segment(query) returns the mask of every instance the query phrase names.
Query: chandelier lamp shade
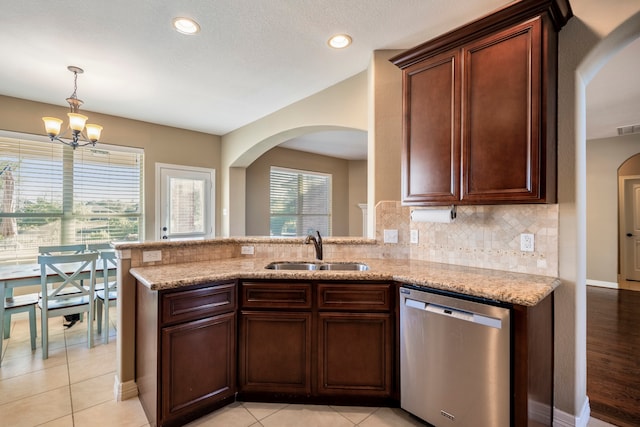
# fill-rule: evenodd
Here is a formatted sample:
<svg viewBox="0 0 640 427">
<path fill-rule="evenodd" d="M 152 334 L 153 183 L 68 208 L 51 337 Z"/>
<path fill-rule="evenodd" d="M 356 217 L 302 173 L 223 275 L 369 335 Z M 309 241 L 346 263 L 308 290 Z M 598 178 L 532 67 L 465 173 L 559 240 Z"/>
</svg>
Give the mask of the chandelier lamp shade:
<svg viewBox="0 0 640 427">
<path fill-rule="evenodd" d="M 52 142 L 57 141 L 70 146 L 75 150 L 78 147 L 89 145 L 95 146 L 99 139 L 103 127 L 96 124 L 87 124 L 88 117 L 78 112 L 83 101 L 77 98 L 77 75 L 83 73 L 84 69 L 74 66 L 67 66 L 68 70 L 74 74 L 74 89 L 72 95 L 66 99 L 70 107 L 70 111 L 67 115 L 69 120 L 68 129 L 61 135 L 61 129 L 63 120 L 55 117 L 42 117 L 46 131 Z M 69 141 L 63 139 L 68 130 L 71 132 Z"/>
</svg>

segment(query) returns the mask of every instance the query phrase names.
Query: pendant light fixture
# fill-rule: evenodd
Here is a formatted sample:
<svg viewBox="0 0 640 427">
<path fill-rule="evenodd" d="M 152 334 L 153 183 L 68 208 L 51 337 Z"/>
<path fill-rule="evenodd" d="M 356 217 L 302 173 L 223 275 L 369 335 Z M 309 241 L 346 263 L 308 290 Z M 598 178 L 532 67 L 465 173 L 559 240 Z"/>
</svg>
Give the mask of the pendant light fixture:
<svg viewBox="0 0 640 427">
<path fill-rule="evenodd" d="M 102 126 L 95 124 L 86 124 L 88 117 L 79 113 L 79 108 L 84 102 L 77 98 L 77 75 L 83 73 L 84 69 L 74 66 L 67 66 L 68 70 L 74 73 L 74 90 L 71 96 L 66 99 L 70 107 L 70 111 L 67 115 L 69 119 L 68 129 L 61 135 L 60 133 L 63 120 L 53 117 L 43 117 L 46 131 L 52 142 L 57 141 L 70 146 L 75 150 L 78 146 L 95 145 L 100 138 L 100 134 L 103 128 Z M 66 141 L 62 139 L 69 129 L 71 133 L 70 137 L 72 141 Z"/>
</svg>

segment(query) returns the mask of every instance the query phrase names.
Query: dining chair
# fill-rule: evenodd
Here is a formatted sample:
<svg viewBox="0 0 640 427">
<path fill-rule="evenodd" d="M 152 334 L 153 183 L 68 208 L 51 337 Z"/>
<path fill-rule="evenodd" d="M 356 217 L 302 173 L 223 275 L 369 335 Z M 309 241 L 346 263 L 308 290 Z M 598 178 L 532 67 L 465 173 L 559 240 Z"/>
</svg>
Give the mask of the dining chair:
<svg viewBox="0 0 640 427">
<path fill-rule="evenodd" d="M 5 340 L 10 337 L 11 315 L 23 312 L 28 312 L 30 333 L 31 349 L 35 351 L 36 345 L 36 339 L 37 333 L 35 308 L 39 302 L 39 298 L 37 293 L 14 296 L 5 298 L 4 305 L 4 314 L 5 318 L 3 335 Z"/>
<path fill-rule="evenodd" d="M 98 251 L 99 255 L 98 263 L 102 274 L 102 289 L 98 289 L 98 284 L 96 284 L 96 300 L 97 322 L 97 333 L 102 334 L 103 309 L 104 311 L 104 323 L 106 330 L 103 338 L 105 343 L 109 343 L 109 307 L 116 305 L 117 299 L 117 260 L 115 251 L 108 242 L 100 244 L 88 244 L 88 250 Z"/>
<path fill-rule="evenodd" d="M 42 297 L 38 304 L 41 310 L 42 359 L 48 359 L 48 319 L 52 317 L 87 312 L 87 330 L 88 348 L 93 347 L 93 323 L 95 303 L 95 278 L 96 264 L 98 256 L 98 252 L 88 252 L 79 254 L 51 255 L 38 255 L 38 262 L 41 268 L 41 291 Z M 48 284 L 53 284 L 49 289 Z"/>
</svg>

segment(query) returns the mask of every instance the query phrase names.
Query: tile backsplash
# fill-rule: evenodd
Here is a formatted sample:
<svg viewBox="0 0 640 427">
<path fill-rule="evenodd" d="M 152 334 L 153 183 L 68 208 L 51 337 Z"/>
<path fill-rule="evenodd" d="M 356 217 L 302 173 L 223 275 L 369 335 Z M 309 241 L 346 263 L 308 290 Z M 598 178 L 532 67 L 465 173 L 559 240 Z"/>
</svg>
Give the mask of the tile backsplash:
<svg viewBox="0 0 640 427">
<path fill-rule="evenodd" d="M 381 252 L 382 256 L 393 253 L 396 258 L 406 258 L 484 268 L 504 270 L 550 276 L 558 276 L 558 204 L 521 205 L 458 206 L 456 220 L 450 223 L 413 222 L 410 218 L 412 207 L 403 206 L 398 201 L 382 201 L 376 207 L 376 238 L 382 246 Z M 534 252 L 520 251 L 520 235 L 523 233 L 534 234 Z M 383 229 L 398 229 L 398 244 L 383 244 Z M 418 231 L 418 244 L 410 244 L 410 233 L 412 229 Z"/>
</svg>

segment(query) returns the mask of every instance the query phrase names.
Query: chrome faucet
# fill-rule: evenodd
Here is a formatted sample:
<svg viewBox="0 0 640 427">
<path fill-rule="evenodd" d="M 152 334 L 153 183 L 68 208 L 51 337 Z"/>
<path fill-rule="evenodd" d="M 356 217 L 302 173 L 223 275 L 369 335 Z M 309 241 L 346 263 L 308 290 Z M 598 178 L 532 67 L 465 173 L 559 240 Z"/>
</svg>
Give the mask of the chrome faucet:
<svg viewBox="0 0 640 427">
<path fill-rule="evenodd" d="M 316 259 L 321 260 L 323 259 L 323 255 L 322 238 L 319 231 L 316 230 L 317 238 L 311 234 L 310 234 L 305 238 L 304 243 L 305 244 L 309 244 L 312 240 L 314 245 L 316 254 Z"/>
</svg>

